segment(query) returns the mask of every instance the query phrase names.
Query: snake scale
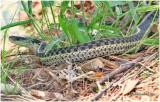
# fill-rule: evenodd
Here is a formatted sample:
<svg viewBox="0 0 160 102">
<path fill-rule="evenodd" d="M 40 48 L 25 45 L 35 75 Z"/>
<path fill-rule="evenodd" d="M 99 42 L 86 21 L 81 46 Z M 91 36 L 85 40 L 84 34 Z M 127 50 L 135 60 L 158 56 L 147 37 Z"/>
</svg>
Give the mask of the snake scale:
<svg viewBox="0 0 160 102">
<path fill-rule="evenodd" d="M 13 36 L 11 36 L 9 37 L 10 41 L 18 45 L 27 47 L 35 50 L 35 55 L 39 57 L 42 64 L 47 65 L 58 65 L 67 61 L 72 62 L 77 62 L 86 60 L 91 59 L 97 57 L 104 56 L 108 56 L 114 54 L 120 54 L 126 52 L 126 51 L 140 43 L 141 39 L 144 37 L 145 33 L 149 27 L 153 19 L 154 15 L 154 13 L 152 12 L 148 12 L 142 20 L 137 26 L 134 32 L 131 36 L 126 37 L 112 38 L 102 39 L 93 41 L 79 45 L 67 47 L 56 49 L 52 49 L 46 54 L 44 50 L 43 52 L 43 48 L 46 46 L 42 43 L 42 41 L 35 39 L 27 37 Z"/>
</svg>

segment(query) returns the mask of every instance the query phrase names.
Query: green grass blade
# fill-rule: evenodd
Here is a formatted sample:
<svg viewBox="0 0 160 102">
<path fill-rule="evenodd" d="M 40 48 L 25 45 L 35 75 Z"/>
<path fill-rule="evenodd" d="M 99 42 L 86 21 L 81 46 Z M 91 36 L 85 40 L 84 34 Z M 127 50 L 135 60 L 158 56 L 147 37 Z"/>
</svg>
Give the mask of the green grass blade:
<svg viewBox="0 0 160 102">
<path fill-rule="evenodd" d="M 23 1 L 21 1 L 22 6 L 24 10 L 28 16 L 29 20 L 30 18 L 35 29 L 38 33 L 42 39 L 47 39 L 47 38 L 43 32 L 40 27 L 37 23 L 35 19 L 32 15 L 32 14 L 29 13 L 29 10 L 25 4 L 25 2 Z"/>
<path fill-rule="evenodd" d="M 60 15 L 63 19 L 64 16 L 63 15 L 65 11 L 68 7 L 69 1 L 63 1 L 61 4 L 60 10 L 61 8 L 60 13 Z"/>
<path fill-rule="evenodd" d="M 97 26 L 94 28 L 98 30 L 98 34 L 99 34 L 105 37 L 122 37 L 122 33 L 121 33 L 120 29 L 118 29 L 114 27 L 105 25 L 100 25 L 102 26 Z"/>
<path fill-rule="evenodd" d="M 32 20 L 30 19 L 28 20 L 22 21 L 11 23 L 7 25 L 1 27 L 1 30 L 3 30 L 16 26 L 20 25 L 24 25 L 32 22 Z"/>
<path fill-rule="evenodd" d="M 118 1 L 114 0 L 116 1 L 112 0 L 114 1 L 109 1 L 109 3 L 111 6 L 112 7 L 120 5 L 124 5 L 128 2 L 126 1 Z"/>
<path fill-rule="evenodd" d="M 49 6 L 54 5 L 54 2 L 56 1 L 41 1 L 42 7 L 51 7 Z"/>
<path fill-rule="evenodd" d="M 152 5 L 150 6 L 145 6 L 136 8 L 136 11 L 141 13 L 142 12 L 152 11 L 159 10 L 159 5 Z M 129 11 L 132 12 L 132 11 L 133 10 Z"/>
<path fill-rule="evenodd" d="M 159 46 L 159 39 L 157 39 L 159 38 L 155 39 L 151 38 L 153 39 L 149 38 L 145 38 L 143 41 L 144 46 L 145 45 L 154 46 Z"/>
<path fill-rule="evenodd" d="M 114 11 L 113 13 L 112 7 L 109 2 L 110 1 L 104 1 L 105 6 L 106 10 L 107 8 L 109 12 L 108 11 L 109 14 L 114 16 Z M 106 13 L 107 13 L 107 12 L 106 11 Z"/>
<path fill-rule="evenodd" d="M 130 1 L 128 2 L 129 8 L 130 9 L 134 12 L 130 12 L 132 17 L 133 17 L 134 21 L 138 20 L 137 19 L 137 17 L 136 10 L 132 1 Z"/>
<path fill-rule="evenodd" d="M 32 15 L 32 1 L 28 1 L 28 10 L 30 15 Z"/>
</svg>

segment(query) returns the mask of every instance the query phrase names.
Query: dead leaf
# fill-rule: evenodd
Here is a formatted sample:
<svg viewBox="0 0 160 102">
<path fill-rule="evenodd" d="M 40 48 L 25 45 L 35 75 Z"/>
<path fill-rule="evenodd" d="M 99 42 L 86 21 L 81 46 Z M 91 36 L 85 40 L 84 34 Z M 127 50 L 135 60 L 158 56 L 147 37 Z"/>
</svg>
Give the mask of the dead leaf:
<svg viewBox="0 0 160 102">
<path fill-rule="evenodd" d="M 100 58 L 98 58 L 88 61 L 82 65 L 81 66 L 84 71 L 94 71 L 99 68 L 104 68 L 104 65 Z"/>
<path fill-rule="evenodd" d="M 30 94 L 35 97 L 39 99 L 42 99 L 46 96 L 44 92 L 43 91 L 35 90 L 31 90 Z"/>
<path fill-rule="evenodd" d="M 149 96 L 143 95 L 142 94 L 141 99 L 140 101 L 143 102 L 147 102 L 151 101 Z"/>
<path fill-rule="evenodd" d="M 93 68 L 97 69 L 98 68 L 104 68 L 104 65 L 101 59 L 99 58 L 94 59 L 91 63 Z"/>
<path fill-rule="evenodd" d="M 35 90 L 31 90 L 30 94 L 35 97 L 39 99 L 48 100 L 56 99 L 57 100 L 63 100 L 63 95 L 59 93 L 48 92 L 44 91 Z"/>
<path fill-rule="evenodd" d="M 131 92 L 136 86 L 139 81 L 140 80 L 132 80 L 130 79 L 125 82 L 123 88 L 122 86 L 122 90 L 121 90 L 123 95 L 125 95 Z"/>
<path fill-rule="evenodd" d="M 158 22 L 157 24 L 153 24 L 152 28 L 151 26 L 151 31 L 154 33 L 158 32 L 158 28 L 157 30 L 158 26 Z"/>
</svg>

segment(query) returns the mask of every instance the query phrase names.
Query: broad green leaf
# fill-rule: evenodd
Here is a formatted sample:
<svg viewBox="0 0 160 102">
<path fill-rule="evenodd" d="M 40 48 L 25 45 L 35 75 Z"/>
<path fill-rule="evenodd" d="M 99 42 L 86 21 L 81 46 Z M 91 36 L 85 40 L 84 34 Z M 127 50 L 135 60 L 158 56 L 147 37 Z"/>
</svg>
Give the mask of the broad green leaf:
<svg viewBox="0 0 160 102">
<path fill-rule="evenodd" d="M 67 23 L 65 19 L 63 17 L 59 16 L 59 22 L 63 32 L 65 33 L 63 34 L 66 34 L 70 43 L 71 43 L 71 36 L 70 38 L 67 28 L 67 24 L 66 26 Z"/>
<path fill-rule="evenodd" d="M 77 43 L 78 42 L 83 43 L 89 41 L 89 36 L 88 35 L 84 33 L 82 34 L 78 25 L 78 22 L 75 20 L 69 20 L 59 17 L 59 22 L 61 27 L 63 31 L 67 36 L 71 44 L 72 43 Z"/>
<path fill-rule="evenodd" d="M 88 35 L 84 33 L 82 34 L 80 31 L 79 27 L 78 26 L 78 22 L 75 20 L 70 20 L 68 23 L 68 28 L 67 26 L 68 30 L 68 32 L 71 36 L 73 41 L 75 38 L 79 41 L 77 42 L 84 43 L 90 40 Z M 75 43 L 76 43 L 76 42 L 75 41 Z"/>
</svg>

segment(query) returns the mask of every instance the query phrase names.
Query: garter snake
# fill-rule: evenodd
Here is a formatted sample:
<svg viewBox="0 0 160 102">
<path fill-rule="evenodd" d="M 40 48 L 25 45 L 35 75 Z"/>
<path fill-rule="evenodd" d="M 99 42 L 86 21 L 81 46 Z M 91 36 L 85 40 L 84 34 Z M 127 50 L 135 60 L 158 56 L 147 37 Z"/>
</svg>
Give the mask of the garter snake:
<svg viewBox="0 0 160 102">
<path fill-rule="evenodd" d="M 144 36 L 152 21 L 154 16 L 154 13 L 153 12 L 147 13 L 140 23 L 137 26 L 134 32 L 131 36 L 126 37 L 114 38 L 102 39 L 93 41 L 79 45 L 61 48 L 56 49 L 52 49 L 46 54 L 44 50 L 44 48 L 46 45 L 44 42 L 33 38 L 16 36 L 11 36 L 9 37 L 10 41 L 18 45 L 27 47 L 35 51 L 35 55 L 39 57 L 42 64 L 47 65 L 53 65 L 51 64 L 57 65 L 63 63 L 67 62 L 65 61 L 73 62 L 77 62 L 86 60 L 91 59 L 97 57 L 104 56 L 108 56 L 114 54 L 120 54 L 125 52 L 131 48 L 137 45 L 141 40 Z"/>
</svg>

